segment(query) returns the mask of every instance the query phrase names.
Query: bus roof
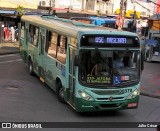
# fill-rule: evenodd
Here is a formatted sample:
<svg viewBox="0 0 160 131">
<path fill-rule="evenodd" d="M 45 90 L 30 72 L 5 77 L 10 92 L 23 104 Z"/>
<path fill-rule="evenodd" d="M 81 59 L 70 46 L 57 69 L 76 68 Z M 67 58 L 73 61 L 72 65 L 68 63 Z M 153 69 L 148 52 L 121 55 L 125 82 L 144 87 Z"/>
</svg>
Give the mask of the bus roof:
<svg viewBox="0 0 160 131">
<path fill-rule="evenodd" d="M 34 24 L 37 25 L 44 27 L 51 30 L 53 29 L 57 31 L 58 32 L 63 32 L 63 33 L 71 36 L 76 37 L 78 33 L 93 34 L 111 34 L 115 35 L 116 34 L 121 36 L 123 31 L 123 35 L 132 36 L 137 36 L 137 34 L 135 33 L 128 32 L 115 29 L 104 27 L 97 26 L 92 24 L 87 24 L 80 22 L 79 22 L 72 20 L 67 19 L 59 18 L 55 16 L 49 16 L 31 15 L 23 15 L 21 19 L 22 21 L 26 21 Z"/>
</svg>

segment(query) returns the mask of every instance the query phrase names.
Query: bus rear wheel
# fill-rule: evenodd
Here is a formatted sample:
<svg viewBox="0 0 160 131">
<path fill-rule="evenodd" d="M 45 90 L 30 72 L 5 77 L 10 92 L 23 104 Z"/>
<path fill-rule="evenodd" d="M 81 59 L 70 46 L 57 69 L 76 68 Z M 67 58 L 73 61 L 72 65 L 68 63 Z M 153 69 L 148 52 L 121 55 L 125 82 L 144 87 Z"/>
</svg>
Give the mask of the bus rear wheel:
<svg viewBox="0 0 160 131">
<path fill-rule="evenodd" d="M 59 82 L 56 87 L 57 91 L 57 96 L 58 100 L 62 103 L 65 103 L 64 96 L 64 91 L 61 83 Z"/>
<path fill-rule="evenodd" d="M 33 64 L 32 60 L 29 60 L 29 74 L 33 76 L 34 75 L 33 68 Z"/>
</svg>

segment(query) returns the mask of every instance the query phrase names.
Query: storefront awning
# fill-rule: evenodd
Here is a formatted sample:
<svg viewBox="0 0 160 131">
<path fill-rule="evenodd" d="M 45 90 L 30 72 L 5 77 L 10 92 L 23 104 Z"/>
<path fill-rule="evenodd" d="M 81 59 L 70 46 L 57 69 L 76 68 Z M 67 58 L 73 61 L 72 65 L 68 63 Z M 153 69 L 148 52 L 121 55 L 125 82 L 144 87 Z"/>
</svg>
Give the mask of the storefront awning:
<svg viewBox="0 0 160 131">
<path fill-rule="evenodd" d="M 159 14 L 155 14 L 153 15 L 149 18 L 147 19 L 154 20 L 159 20 L 160 18 L 160 12 Z"/>
<path fill-rule="evenodd" d="M 0 10 L 0 14 L 11 14 L 12 15 L 16 14 L 16 11 L 14 10 L 10 11 L 12 10 Z"/>
</svg>

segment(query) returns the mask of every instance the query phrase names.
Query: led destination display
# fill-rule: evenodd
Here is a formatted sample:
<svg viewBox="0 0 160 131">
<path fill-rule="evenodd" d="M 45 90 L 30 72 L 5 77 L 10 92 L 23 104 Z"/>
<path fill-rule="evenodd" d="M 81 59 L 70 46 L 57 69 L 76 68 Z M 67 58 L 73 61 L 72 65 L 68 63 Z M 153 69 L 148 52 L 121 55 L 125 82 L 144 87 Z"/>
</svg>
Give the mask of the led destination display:
<svg viewBox="0 0 160 131">
<path fill-rule="evenodd" d="M 123 38 L 109 37 L 90 37 L 88 40 L 89 43 L 98 43 L 96 44 L 100 43 L 105 44 L 103 43 L 110 44 L 132 44 L 133 43 L 133 39 L 131 38 Z"/>
<path fill-rule="evenodd" d="M 91 38 L 88 40 L 94 43 L 110 43 L 115 44 L 113 43 L 118 44 L 126 44 L 127 43 L 127 39 L 125 38 L 117 38 L 107 37 L 106 39 L 103 37 L 95 37 L 95 39 L 93 42 L 93 38 Z"/>
<path fill-rule="evenodd" d="M 83 36 L 81 40 L 81 46 L 92 46 L 107 47 L 124 47 L 122 46 L 127 47 L 140 47 L 139 41 L 138 37 L 134 37 L 126 36 L 128 37 L 120 36 L 99 36 L 85 35 L 87 36 Z"/>
</svg>

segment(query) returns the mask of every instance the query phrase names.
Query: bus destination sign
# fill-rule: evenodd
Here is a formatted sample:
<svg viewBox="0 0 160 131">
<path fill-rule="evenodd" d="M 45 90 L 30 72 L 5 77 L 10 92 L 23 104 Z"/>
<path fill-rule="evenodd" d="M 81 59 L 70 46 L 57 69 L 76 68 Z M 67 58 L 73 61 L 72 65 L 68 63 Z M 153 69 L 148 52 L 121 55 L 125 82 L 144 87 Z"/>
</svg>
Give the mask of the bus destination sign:
<svg viewBox="0 0 160 131">
<path fill-rule="evenodd" d="M 129 36 L 119 36 L 113 35 L 115 36 L 111 35 L 103 36 L 94 35 L 96 36 L 92 35 L 85 35 L 87 36 L 83 36 L 81 40 L 81 46 L 90 46 L 105 47 L 113 47 L 111 46 L 116 47 L 140 47 L 140 45 L 138 37 L 134 36 L 135 37 L 131 36 L 133 37 Z"/>
<path fill-rule="evenodd" d="M 126 44 L 127 43 L 127 39 L 125 38 L 117 38 L 113 37 L 115 38 L 111 37 L 107 37 L 105 40 L 105 37 L 95 37 L 95 39 L 94 43 L 105 43 L 118 44 Z M 90 39 L 88 40 L 92 41 L 94 40 Z"/>
</svg>

